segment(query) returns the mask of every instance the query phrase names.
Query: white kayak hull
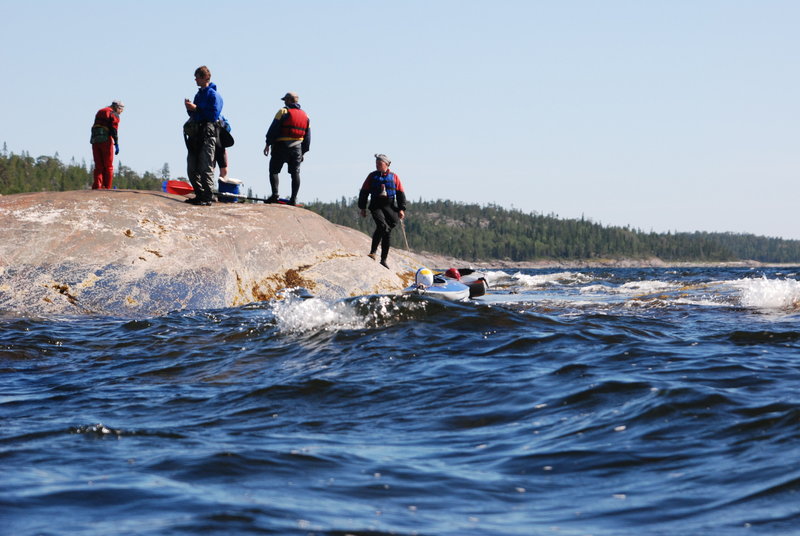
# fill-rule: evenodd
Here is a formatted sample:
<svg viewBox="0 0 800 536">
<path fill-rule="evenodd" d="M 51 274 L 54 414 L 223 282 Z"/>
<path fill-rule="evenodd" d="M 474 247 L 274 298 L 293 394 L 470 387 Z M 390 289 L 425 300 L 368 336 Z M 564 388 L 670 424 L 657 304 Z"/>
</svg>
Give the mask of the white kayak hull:
<svg viewBox="0 0 800 536">
<path fill-rule="evenodd" d="M 442 282 L 438 282 L 439 277 L 433 285 L 428 286 L 416 285 L 406 288 L 403 292 L 407 294 L 414 294 L 439 298 L 451 301 L 459 301 L 470 297 L 470 288 L 466 285 L 454 280 L 446 280 Z"/>
</svg>

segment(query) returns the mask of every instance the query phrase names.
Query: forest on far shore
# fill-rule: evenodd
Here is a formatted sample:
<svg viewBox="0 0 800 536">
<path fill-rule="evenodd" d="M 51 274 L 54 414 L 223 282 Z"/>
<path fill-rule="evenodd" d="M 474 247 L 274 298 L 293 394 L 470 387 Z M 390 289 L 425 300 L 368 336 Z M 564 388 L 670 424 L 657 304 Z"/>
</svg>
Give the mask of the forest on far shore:
<svg viewBox="0 0 800 536">
<path fill-rule="evenodd" d="M 424 201 L 409 201 L 409 211 L 404 227 L 410 249 L 472 261 L 506 260 L 519 262 L 552 260 L 645 259 L 656 257 L 664 261 L 699 262 L 722 262 L 752 260 L 767 263 L 800 263 L 800 241 L 735 233 L 715 233 L 698 231 L 691 233 L 652 233 L 626 227 L 605 226 L 587 219 L 563 219 L 556 216 L 510 210 L 496 205 L 483 206 L 446 200 Z M 91 167 L 85 162 L 62 163 L 58 155 L 33 157 L 26 153 L 18 155 L 8 152 L 4 143 L 0 156 L 0 194 L 90 189 L 92 181 Z M 362 219 L 358 214 L 355 196 L 331 202 L 315 201 L 306 207 L 334 223 L 354 228 L 371 235 L 373 227 L 371 218 Z M 163 181 L 171 177 L 166 163 L 158 173 L 148 172 L 141 175 L 120 163 L 113 185 L 120 189 L 161 190 Z M 393 233 L 393 244 L 403 244 L 402 228 Z"/>
</svg>

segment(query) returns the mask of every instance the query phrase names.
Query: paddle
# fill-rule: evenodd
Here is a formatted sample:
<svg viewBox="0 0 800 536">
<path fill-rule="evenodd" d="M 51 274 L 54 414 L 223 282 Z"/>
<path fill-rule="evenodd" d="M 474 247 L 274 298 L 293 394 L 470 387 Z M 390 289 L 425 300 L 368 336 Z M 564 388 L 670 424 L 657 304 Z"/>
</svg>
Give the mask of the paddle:
<svg viewBox="0 0 800 536">
<path fill-rule="evenodd" d="M 266 203 L 266 198 L 253 197 L 239 194 L 224 192 L 213 191 L 213 193 L 219 197 L 222 196 L 230 197 L 239 199 L 243 199 L 262 202 Z"/>
<path fill-rule="evenodd" d="M 404 223 L 404 219 L 401 219 L 400 221 L 402 233 L 404 238 L 406 249 L 407 251 L 411 251 L 410 250 L 406 234 Z"/>
<path fill-rule="evenodd" d="M 168 180 L 166 186 L 166 192 L 169 193 L 179 195 L 186 195 L 194 192 L 194 188 L 190 184 L 183 181 L 175 180 Z"/>
</svg>

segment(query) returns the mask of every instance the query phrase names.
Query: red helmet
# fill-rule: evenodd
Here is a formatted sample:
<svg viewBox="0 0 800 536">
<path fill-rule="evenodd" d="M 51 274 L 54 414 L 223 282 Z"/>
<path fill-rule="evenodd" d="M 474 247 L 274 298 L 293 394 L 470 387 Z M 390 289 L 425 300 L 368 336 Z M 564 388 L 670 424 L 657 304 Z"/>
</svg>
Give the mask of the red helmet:
<svg viewBox="0 0 800 536">
<path fill-rule="evenodd" d="M 459 280 L 461 279 L 461 275 L 459 271 L 458 270 L 454 268 L 449 268 L 451 269 L 446 270 L 445 275 L 447 277 L 453 279 Z"/>
</svg>

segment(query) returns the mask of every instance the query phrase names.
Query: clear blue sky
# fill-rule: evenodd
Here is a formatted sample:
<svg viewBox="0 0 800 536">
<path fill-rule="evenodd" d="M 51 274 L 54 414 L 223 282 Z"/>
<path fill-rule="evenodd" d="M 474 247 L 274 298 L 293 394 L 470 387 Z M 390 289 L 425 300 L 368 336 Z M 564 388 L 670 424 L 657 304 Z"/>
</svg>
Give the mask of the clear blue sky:
<svg viewBox="0 0 800 536">
<path fill-rule="evenodd" d="M 412 202 L 421 198 L 497 204 L 509 208 L 656 231 L 728 231 L 800 239 L 800 226 L 795 222 L 800 198 L 800 70 L 800 2 L 763 0 L 565 1 L 308 1 L 291 3 L 267 1 L 0 1 L 4 116 L 0 124 L 0 139 L 10 151 L 90 161 L 89 131 L 95 111 L 119 97 L 126 105 L 120 128 L 120 162 L 140 173 L 159 170 L 168 162 L 173 178 L 185 176 L 185 151 L 180 131 L 185 118 L 183 99 L 195 95 L 194 68 L 209 65 L 237 141 L 230 151 L 230 173 L 259 195 L 268 194 L 267 159 L 262 155 L 264 135 L 285 91 L 296 91 L 312 121 L 312 145 L 302 169 L 301 202 L 354 196 L 379 151 L 390 156 Z M 289 178 L 283 171 L 281 195 L 289 194 Z"/>
</svg>

